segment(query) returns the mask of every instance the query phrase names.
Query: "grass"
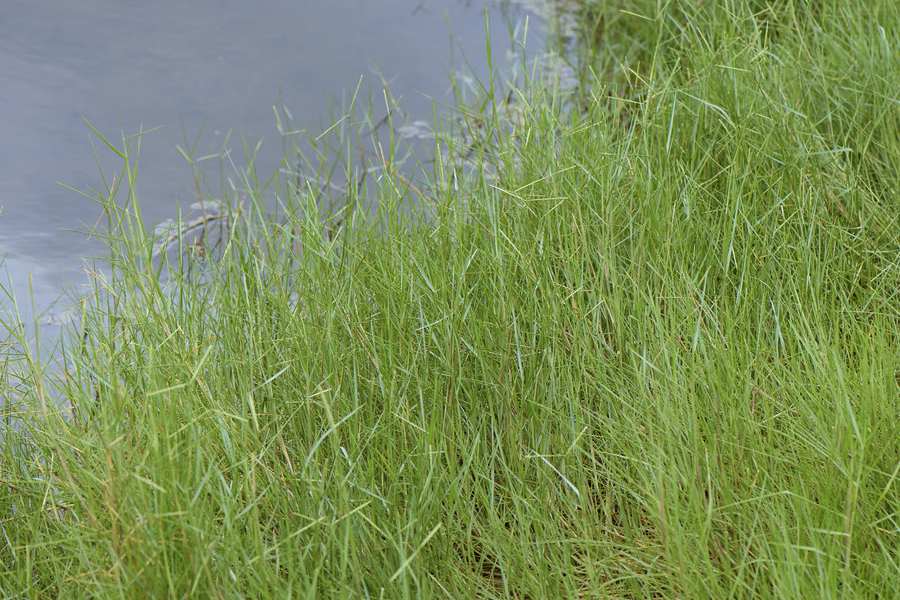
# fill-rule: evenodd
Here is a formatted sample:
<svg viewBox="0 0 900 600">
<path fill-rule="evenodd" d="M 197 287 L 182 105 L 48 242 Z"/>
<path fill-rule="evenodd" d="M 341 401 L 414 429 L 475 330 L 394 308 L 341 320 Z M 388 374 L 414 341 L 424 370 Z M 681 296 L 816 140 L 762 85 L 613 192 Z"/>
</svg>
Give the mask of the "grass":
<svg viewBox="0 0 900 600">
<path fill-rule="evenodd" d="M 4 359 L 7 428 L 2 438 L 0 588 L 7 597 L 87 597 L 880 598 L 899 588 L 900 303 L 898 45 L 900 13 L 893 2 L 666 4 L 632 0 L 579 5 L 583 36 L 573 42 L 581 87 L 561 92 L 533 71 L 509 95 L 490 84 L 462 101 L 453 118 L 437 122 L 439 160 L 415 172 L 372 133 L 372 120 L 342 119 L 330 133 L 368 146 L 367 177 L 353 176 L 351 155 L 342 164 L 354 182 L 339 234 L 322 235 L 315 173 L 264 177 L 252 166 L 228 172 L 215 194 L 230 203 L 232 231 L 205 284 L 196 284 L 184 263 L 163 269 L 133 195 L 139 136 L 109 144 L 123 159 L 122 172 L 97 194 L 108 215 L 109 263 L 82 304 L 82 326 L 63 349 L 64 367 L 49 371 L 25 349 Z M 281 218 L 267 218 L 260 208 L 277 197 Z M 184 261 L 203 260 L 182 246 Z M 365 219 L 367 198 L 378 200 Z"/>
</svg>

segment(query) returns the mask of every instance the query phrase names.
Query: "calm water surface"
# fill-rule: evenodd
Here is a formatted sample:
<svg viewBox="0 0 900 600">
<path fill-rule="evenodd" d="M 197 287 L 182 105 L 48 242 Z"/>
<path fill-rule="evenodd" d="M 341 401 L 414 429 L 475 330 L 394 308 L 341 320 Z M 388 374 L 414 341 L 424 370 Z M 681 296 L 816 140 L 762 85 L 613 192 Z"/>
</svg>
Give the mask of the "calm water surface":
<svg viewBox="0 0 900 600">
<path fill-rule="evenodd" d="M 299 126 L 316 130 L 327 113 L 327 98 L 353 90 L 361 77 L 379 91 L 375 70 L 381 70 L 412 119 L 431 119 L 432 98 L 446 98 L 452 43 L 459 63 L 461 50 L 476 73 L 487 73 L 483 2 L 450 0 L 210 0 L 141 2 L 117 0 L 5 0 L 0 13 L 0 248 L 11 283 L 11 292 L 24 305 L 30 280 L 38 313 L 54 315 L 52 304 L 65 284 L 77 288 L 86 281 L 82 256 L 102 254 L 102 246 L 81 233 L 100 216 L 97 205 L 62 186 L 101 189 L 102 185 L 85 118 L 109 138 L 158 127 L 142 141 L 138 190 L 144 216 L 151 222 L 165 220 L 195 202 L 190 169 L 173 147 L 182 143 L 182 125 L 190 138 L 202 131 L 200 149 L 218 147 L 230 129 L 237 134 L 230 145 L 239 150 L 242 131 L 263 142 L 259 158 L 264 170 L 275 170 L 282 152 L 272 108 L 280 96 Z M 489 3 L 496 62 L 502 65 L 509 42 L 507 19 L 524 20 L 525 11 Z M 104 170 L 113 173 L 118 165 L 109 152 L 98 146 Z"/>
</svg>

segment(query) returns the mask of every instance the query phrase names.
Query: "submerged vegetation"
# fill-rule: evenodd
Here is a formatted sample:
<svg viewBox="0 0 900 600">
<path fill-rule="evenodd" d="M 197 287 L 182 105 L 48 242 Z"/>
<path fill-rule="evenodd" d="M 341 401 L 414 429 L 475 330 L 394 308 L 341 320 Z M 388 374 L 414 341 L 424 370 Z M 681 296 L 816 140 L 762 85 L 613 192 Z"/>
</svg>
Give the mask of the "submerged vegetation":
<svg viewBox="0 0 900 600">
<path fill-rule="evenodd" d="M 585 1 L 578 9 L 579 36 L 566 42 L 579 85 L 573 90 L 551 85 L 547 73 L 526 69 L 512 90 L 491 83 L 461 98 L 453 118 L 437 122 L 436 160 L 416 166 L 372 133 L 372 119 L 341 119 L 329 133 L 366 147 L 367 178 L 346 191 L 347 207 L 323 233 L 319 186 L 330 181 L 329 169 L 262 175 L 254 165 L 226 174 L 215 195 L 227 204 L 229 236 L 215 258 L 183 240 L 177 263 L 165 268 L 153 239 L 132 195 L 139 136 L 110 145 L 123 159 L 123 169 L 98 196 L 108 216 L 109 266 L 94 273 L 95 290 L 80 301 L 82 319 L 53 371 L 25 351 L 6 355 L 0 498 L 0 589 L 5 597 L 702 598 L 886 597 L 900 589 L 900 226 L 900 61 L 900 10 L 893 1 L 666 3 Z M 343 165 L 351 176 L 356 146 L 346 146 Z M 278 201 L 279 218 L 267 218 L 262 207 Z M 204 260 L 202 283 L 189 275 Z"/>
</svg>

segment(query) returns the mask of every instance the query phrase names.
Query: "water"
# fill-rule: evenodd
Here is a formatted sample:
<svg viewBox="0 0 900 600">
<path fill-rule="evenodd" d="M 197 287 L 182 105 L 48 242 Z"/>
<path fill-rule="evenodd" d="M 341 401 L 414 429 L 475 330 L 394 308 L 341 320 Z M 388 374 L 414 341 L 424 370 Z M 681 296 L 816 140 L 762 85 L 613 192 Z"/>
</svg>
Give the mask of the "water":
<svg viewBox="0 0 900 600">
<path fill-rule="evenodd" d="M 86 118 L 104 135 L 112 138 L 160 127 L 142 139 L 138 189 L 143 214 L 151 223 L 173 217 L 177 206 L 188 207 L 196 200 L 190 168 L 173 147 L 183 143 L 183 130 L 192 139 L 200 133 L 200 149 L 220 147 L 230 129 L 238 149 L 242 131 L 263 142 L 258 158 L 264 172 L 274 170 L 283 154 L 272 107 L 281 98 L 300 127 L 321 128 L 329 94 L 339 97 L 355 88 L 361 77 L 380 94 L 378 68 L 413 119 L 431 119 L 433 98 L 447 98 L 452 43 L 459 69 L 465 59 L 477 75 L 488 73 L 483 3 L 460 0 L 258 0 L 252 3 L 235 0 L 124 2 L 117 0 L 6 0 L 0 13 L 0 246 L 11 283 L 10 291 L 22 308 L 32 298 L 45 329 L 63 324 L 65 313 L 53 305 L 65 285 L 77 289 L 87 281 L 82 257 L 103 254 L 102 243 L 83 234 L 100 216 L 99 206 L 66 188 L 103 188 Z M 524 18 L 525 10 L 489 4 L 495 64 L 501 65 L 510 46 L 507 21 Z M 98 146 L 101 167 L 111 175 L 118 165 L 110 151 Z"/>
</svg>

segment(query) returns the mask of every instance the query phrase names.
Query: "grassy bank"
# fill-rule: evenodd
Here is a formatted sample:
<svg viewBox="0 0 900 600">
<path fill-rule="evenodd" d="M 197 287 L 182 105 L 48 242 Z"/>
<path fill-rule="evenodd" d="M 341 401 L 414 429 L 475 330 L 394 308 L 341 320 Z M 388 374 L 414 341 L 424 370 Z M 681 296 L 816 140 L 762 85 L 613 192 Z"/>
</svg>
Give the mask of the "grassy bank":
<svg viewBox="0 0 900 600">
<path fill-rule="evenodd" d="M 712 598 L 891 597 L 899 587 L 900 234 L 899 13 L 892 2 L 753 3 L 677 7 L 634 0 L 583 6 L 578 91 L 563 93 L 532 72 L 512 94 L 491 85 L 439 127 L 439 160 L 412 180 L 395 154 L 366 135 L 372 123 L 343 120 L 335 130 L 368 145 L 370 173 L 349 201 L 378 198 L 376 219 L 345 213 L 340 234 L 322 234 L 314 179 L 233 171 L 219 192 L 236 212 L 227 246 L 202 286 L 181 263 L 166 283 L 131 192 L 137 138 L 114 143 L 126 166 L 100 195 L 107 211 L 111 261 L 83 303 L 83 315 L 60 372 L 46 371 L 26 355 L 9 354 L 3 364 L 8 398 L 0 477 L 0 589 L 5 597 Z M 256 208 L 277 197 L 283 218 L 266 220 Z M 72 409 L 56 410 L 54 397 L 65 397 Z M 195 247 L 184 260 L 204 260 Z"/>
</svg>

